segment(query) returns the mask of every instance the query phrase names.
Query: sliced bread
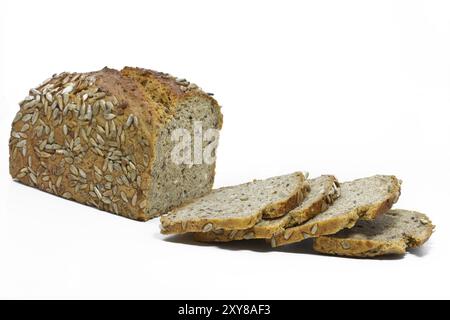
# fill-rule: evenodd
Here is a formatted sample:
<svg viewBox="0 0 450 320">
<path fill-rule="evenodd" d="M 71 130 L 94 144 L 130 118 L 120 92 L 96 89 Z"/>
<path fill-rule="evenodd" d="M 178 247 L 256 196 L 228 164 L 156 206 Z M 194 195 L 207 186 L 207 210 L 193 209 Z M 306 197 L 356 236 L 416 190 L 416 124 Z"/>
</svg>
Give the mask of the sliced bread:
<svg viewBox="0 0 450 320">
<path fill-rule="evenodd" d="M 320 237 L 314 240 L 314 249 L 318 252 L 343 256 L 362 257 L 371 257 L 392 254 L 404 254 L 408 248 L 413 248 L 423 245 L 430 237 L 433 231 L 434 227 L 429 218 L 424 214 L 412 211 L 402 210 L 392 210 L 373 221 L 358 221 L 354 228 L 347 230 L 343 230 L 335 235 Z"/>
<path fill-rule="evenodd" d="M 295 225 L 297 221 L 304 221 L 326 210 L 331 203 L 339 196 L 339 184 L 334 176 L 327 175 L 308 180 L 308 184 L 309 188 L 303 192 L 304 199 L 301 205 L 291 211 L 287 214 L 280 218 L 272 219 L 263 219 L 251 228 L 243 230 L 225 230 L 221 229 L 208 232 L 195 233 L 193 238 L 197 241 L 206 242 L 227 242 L 235 240 L 262 239 L 269 239 L 277 232 L 290 225 Z"/>
<path fill-rule="evenodd" d="M 251 228 L 262 219 L 263 215 L 277 216 L 284 215 L 297 206 L 303 199 L 302 191 L 306 180 L 302 172 L 297 172 L 290 174 L 262 180 L 255 180 L 251 182 L 239 185 L 217 189 L 208 194 L 161 217 L 161 233 L 166 234 L 193 232 L 207 232 L 219 229 L 228 230 L 239 230 Z"/>
<path fill-rule="evenodd" d="M 371 177 L 359 179 L 341 184 L 341 196 L 327 210 L 301 225 L 284 229 L 276 233 L 271 240 L 271 245 L 275 247 L 302 241 L 308 238 L 334 234 L 343 229 L 353 227 L 359 219 L 364 219 L 368 220 L 373 219 L 382 214 L 387 212 L 398 199 L 400 195 L 400 181 L 394 176 L 385 176 L 377 175 Z"/>
<path fill-rule="evenodd" d="M 335 177 L 331 175 L 324 175 L 308 181 L 311 187 L 310 192 L 300 206 L 289 212 L 289 214 L 292 218 L 288 225 L 290 226 L 299 225 L 321 213 L 327 210 L 332 203 L 340 196 L 340 187 L 339 183 Z"/>
</svg>

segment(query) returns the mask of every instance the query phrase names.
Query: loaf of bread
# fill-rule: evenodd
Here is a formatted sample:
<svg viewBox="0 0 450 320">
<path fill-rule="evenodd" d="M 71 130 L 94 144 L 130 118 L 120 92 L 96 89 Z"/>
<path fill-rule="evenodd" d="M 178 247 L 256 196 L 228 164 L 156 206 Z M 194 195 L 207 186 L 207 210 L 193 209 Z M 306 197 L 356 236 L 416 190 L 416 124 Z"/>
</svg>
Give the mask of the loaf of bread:
<svg viewBox="0 0 450 320">
<path fill-rule="evenodd" d="M 120 71 L 106 68 L 100 71 L 87 73 L 63 73 L 55 75 L 36 88 L 30 90 L 29 94 L 20 104 L 20 109 L 13 121 L 9 144 L 10 156 L 10 173 L 15 180 L 50 193 L 126 217 L 143 221 L 162 214 L 191 200 L 207 194 L 212 188 L 215 169 L 215 151 L 218 141 L 218 131 L 222 125 L 222 116 L 218 102 L 191 82 L 154 71 L 127 67 Z M 186 150 L 181 160 L 172 158 L 179 145 L 180 136 L 173 133 L 189 135 L 188 143 L 196 133 L 201 137 L 192 144 L 211 155 L 208 159 L 199 158 L 192 149 Z"/>
<path fill-rule="evenodd" d="M 325 236 L 314 239 L 314 250 L 322 253 L 342 256 L 361 257 L 372 257 L 393 254 L 404 254 L 408 248 L 415 248 L 424 244 L 430 237 L 434 229 L 434 225 L 426 215 L 418 212 L 398 209 L 392 210 L 372 221 L 358 221 L 354 228 L 343 230 L 335 235 Z"/>
</svg>

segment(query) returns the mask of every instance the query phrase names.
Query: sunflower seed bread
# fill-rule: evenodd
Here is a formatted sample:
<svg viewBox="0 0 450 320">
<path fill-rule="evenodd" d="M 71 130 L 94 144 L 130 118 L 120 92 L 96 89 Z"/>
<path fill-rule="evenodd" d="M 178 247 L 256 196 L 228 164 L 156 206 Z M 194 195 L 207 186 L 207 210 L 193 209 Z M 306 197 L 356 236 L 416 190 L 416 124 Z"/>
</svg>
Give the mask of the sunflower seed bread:
<svg viewBox="0 0 450 320">
<path fill-rule="evenodd" d="M 339 197 L 340 188 L 335 176 L 325 175 L 312 179 L 308 180 L 306 186 L 309 188 L 303 191 L 303 200 L 299 206 L 280 218 L 272 219 L 263 219 L 251 228 L 243 230 L 218 230 L 207 232 L 194 233 L 194 240 L 202 242 L 226 242 L 236 240 L 263 239 L 269 239 L 277 232 L 287 226 L 295 225 L 297 220 L 303 222 L 326 210 L 333 201 Z"/>
<path fill-rule="evenodd" d="M 348 230 L 344 230 L 334 235 L 321 237 L 314 239 L 314 250 L 323 253 L 343 256 L 360 257 L 372 257 L 391 254 L 404 254 L 408 248 L 413 248 L 421 246 L 429 239 L 432 234 L 434 227 L 429 218 L 424 214 L 412 211 L 402 210 L 392 210 L 373 221 L 358 221 L 354 228 Z"/>
<path fill-rule="evenodd" d="M 300 171 L 291 174 L 254 181 L 234 186 L 217 189 L 206 195 L 168 213 L 160 217 L 161 225 L 161 233 L 166 234 L 171 234 L 193 232 L 205 232 L 225 230 L 241 230 L 250 228 L 260 221 L 265 214 L 277 216 L 282 216 L 297 206 L 303 198 L 303 191 L 305 187 L 305 177 Z"/>
<path fill-rule="evenodd" d="M 352 228 L 359 219 L 371 220 L 382 214 L 387 212 L 398 199 L 400 195 L 400 181 L 394 176 L 385 176 L 378 175 L 370 177 L 359 179 L 349 182 L 342 183 L 340 186 L 340 196 L 327 210 L 301 225 L 284 229 L 275 234 L 270 241 L 273 248 L 292 243 L 300 242 L 308 238 L 313 238 L 325 235 L 334 234 L 346 228 Z"/>
<path fill-rule="evenodd" d="M 176 165 L 170 159 L 171 150 L 176 142 L 171 141 L 171 132 L 180 127 L 192 132 L 194 121 L 201 121 L 203 132 L 210 129 L 219 130 L 222 125 L 222 115 L 218 103 L 209 95 L 192 83 L 155 71 L 127 67 L 120 71 L 106 68 L 100 71 L 85 73 L 63 73 L 55 75 L 30 92 L 22 102 L 13 122 L 9 144 L 10 157 L 9 166 L 11 176 L 19 182 L 65 198 L 133 219 L 144 221 L 167 212 L 171 209 L 210 192 L 214 181 L 215 162 L 192 165 L 188 164 Z M 217 147 L 217 138 L 213 141 L 203 141 L 203 147 Z"/>
<path fill-rule="evenodd" d="M 339 183 L 335 177 L 331 175 L 323 175 L 309 181 L 311 188 L 310 192 L 300 206 L 289 212 L 289 214 L 292 218 L 288 226 L 298 225 L 307 221 L 328 209 L 340 195 L 340 187 Z"/>
</svg>

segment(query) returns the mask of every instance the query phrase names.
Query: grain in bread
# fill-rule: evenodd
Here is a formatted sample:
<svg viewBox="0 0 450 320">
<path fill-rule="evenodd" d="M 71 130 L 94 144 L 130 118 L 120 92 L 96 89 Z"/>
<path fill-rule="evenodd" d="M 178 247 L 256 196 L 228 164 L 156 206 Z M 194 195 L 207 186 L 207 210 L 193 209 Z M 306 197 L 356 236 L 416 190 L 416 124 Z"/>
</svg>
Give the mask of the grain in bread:
<svg viewBox="0 0 450 320">
<path fill-rule="evenodd" d="M 177 143 L 171 136 L 175 129 L 182 128 L 192 134 L 195 121 L 200 121 L 203 131 L 222 128 L 222 117 L 219 106 L 215 100 L 192 83 L 158 72 L 135 68 L 125 68 L 120 71 L 106 68 L 98 72 L 80 73 L 63 73 L 55 75 L 36 88 L 30 90 L 29 94 L 20 104 L 20 109 L 13 121 L 9 144 L 10 158 L 10 175 L 17 181 L 53 194 L 104 210 L 137 220 L 147 220 L 195 198 L 202 196 L 211 190 L 214 178 L 215 162 L 196 164 L 176 164 L 171 160 L 171 151 Z M 203 141 L 202 147 L 215 146 L 218 141 Z"/>
<path fill-rule="evenodd" d="M 325 236 L 314 239 L 314 249 L 322 253 L 342 256 L 361 257 L 372 257 L 391 254 L 404 254 L 408 248 L 414 248 L 423 245 L 430 237 L 433 231 L 434 227 L 429 218 L 424 214 L 413 211 L 401 210 L 392 210 L 372 221 L 358 221 L 354 228 L 341 231 L 335 235 Z"/>
<path fill-rule="evenodd" d="M 370 177 L 359 179 L 349 182 L 342 183 L 340 190 L 341 196 L 327 210 L 301 225 L 284 229 L 275 234 L 271 240 L 271 245 L 275 247 L 302 241 L 308 238 L 317 237 L 324 235 L 334 234 L 345 228 L 352 228 L 359 219 L 371 220 L 388 211 L 398 199 L 400 195 L 400 181 L 394 176 L 387 176 L 378 175 Z"/>
<path fill-rule="evenodd" d="M 273 215 L 283 215 L 297 206 L 302 199 L 302 191 L 304 187 L 305 177 L 300 171 L 291 174 L 269 178 L 264 180 L 258 180 L 234 186 L 217 189 L 205 196 L 195 200 L 188 204 L 176 209 L 161 217 L 161 233 L 168 234 L 194 232 L 207 232 L 217 230 L 239 230 L 251 228 L 262 219 L 264 213 L 277 212 Z"/>
<path fill-rule="evenodd" d="M 328 207 L 339 195 L 339 184 L 334 176 L 324 175 L 307 181 L 306 188 L 303 193 L 303 200 L 300 205 L 281 218 L 271 219 L 263 219 L 251 228 L 243 230 L 218 230 L 207 232 L 194 233 L 194 240 L 204 242 L 227 242 L 235 240 L 262 239 L 270 239 L 275 233 L 288 226 L 295 225 L 297 221 L 304 221 L 309 219 L 321 212 L 325 211 Z"/>
</svg>

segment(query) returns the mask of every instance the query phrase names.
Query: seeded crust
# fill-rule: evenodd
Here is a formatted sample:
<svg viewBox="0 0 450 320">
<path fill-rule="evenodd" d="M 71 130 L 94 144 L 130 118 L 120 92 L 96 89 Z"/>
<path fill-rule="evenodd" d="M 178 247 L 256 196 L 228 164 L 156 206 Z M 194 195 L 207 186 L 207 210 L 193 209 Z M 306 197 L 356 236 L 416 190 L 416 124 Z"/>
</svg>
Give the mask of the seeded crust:
<svg viewBox="0 0 450 320">
<path fill-rule="evenodd" d="M 303 193 L 303 200 L 300 205 L 281 218 L 271 219 L 263 219 L 253 227 L 245 230 L 217 230 L 209 232 L 194 233 L 194 240 L 202 242 L 227 242 L 235 240 L 264 239 L 270 239 L 276 233 L 286 227 L 296 225 L 296 219 L 303 222 L 326 210 L 340 195 L 340 189 L 339 184 L 334 176 L 324 175 L 307 181 L 308 183 Z"/>
<path fill-rule="evenodd" d="M 373 221 L 359 221 L 354 228 L 347 230 L 343 230 L 335 235 L 320 237 L 314 240 L 314 250 L 322 253 L 335 255 L 355 257 L 372 257 L 393 254 L 405 254 L 407 249 L 421 246 L 429 239 L 433 232 L 434 226 L 428 217 L 424 214 L 412 211 L 402 210 L 392 210 Z"/>
<path fill-rule="evenodd" d="M 244 230 L 252 227 L 262 219 L 264 213 L 273 212 L 282 216 L 297 206 L 303 198 L 303 192 L 305 177 L 300 171 L 290 174 L 262 180 L 257 180 L 239 185 L 217 189 L 205 196 L 172 211 L 160 218 L 161 224 L 161 234 L 172 234 L 192 232 L 208 232 L 216 230 Z"/>
<path fill-rule="evenodd" d="M 184 80 L 179 80 L 166 74 L 144 69 L 126 68 L 121 71 L 105 68 L 101 71 L 86 73 L 61 73 L 45 81 L 35 89 L 31 89 L 28 96 L 20 104 L 20 109 L 13 121 L 9 144 L 10 158 L 10 173 L 14 180 L 50 193 L 107 211 L 137 220 L 144 221 L 165 212 L 156 212 L 149 201 L 152 182 L 152 174 L 151 169 L 155 160 L 155 149 L 160 129 L 167 125 L 177 115 L 177 105 L 195 96 L 209 102 L 217 114 L 216 128 L 220 129 L 222 125 L 222 117 L 219 106 L 215 100 L 196 86 Z M 205 194 L 211 190 L 214 173 L 214 164 L 204 185 L 197 196 Z M 140 74 L 140 79 L 145 78 L 149 86 L 153 88 L 150 96 L 136 74 Z"/>
<path fill-rule="evenodd" d="M 382 176 L 378 175 L 372 177 L 359 179 L 341 184 L 341 195 L 329 209 L 303 224 L 299 226 L 284 229 L 274 235 L 270 241 L 273 248 L 292 243 L 300 242 L 308 238 L 313 238 L 321 236 L 334 234 L 346 228 L 352 228 L 359 219 L 368 220 L 374 219 L 380 215 L 386 213 L 398 199 L 400 195 L 400 181 L 394 176 Z"/>
</svg>

